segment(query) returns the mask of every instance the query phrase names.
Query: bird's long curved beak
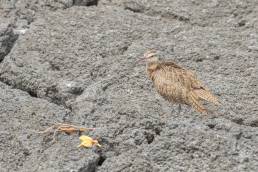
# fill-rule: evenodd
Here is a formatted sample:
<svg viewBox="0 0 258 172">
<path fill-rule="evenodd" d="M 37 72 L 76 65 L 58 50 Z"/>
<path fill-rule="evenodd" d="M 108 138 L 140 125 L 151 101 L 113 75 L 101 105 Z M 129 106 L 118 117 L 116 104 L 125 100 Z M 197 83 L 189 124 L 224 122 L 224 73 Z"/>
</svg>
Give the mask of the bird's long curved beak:
<svg viewBox="0 0 258 172">
<path fill-rule="evenodd" d="M 142 57 L 140 58 L 137 60 L 136 59 L 136 63 L 144 63 L 146 60 L 146 58 Z"/>
</svg>

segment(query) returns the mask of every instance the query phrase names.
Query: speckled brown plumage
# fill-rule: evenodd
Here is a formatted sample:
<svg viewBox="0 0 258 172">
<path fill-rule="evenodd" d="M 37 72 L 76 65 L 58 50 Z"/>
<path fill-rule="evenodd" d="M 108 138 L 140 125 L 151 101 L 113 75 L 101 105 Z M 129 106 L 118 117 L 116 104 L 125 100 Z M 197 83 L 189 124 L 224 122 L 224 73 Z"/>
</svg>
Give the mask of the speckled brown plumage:
<svg viewBox="0 0 258 172">
<path fill-rule="evenodd" d="M 197 111 L 202 113 L 206 113 L 207 111 L 202 105 L 200 100 L 205 100 L 213 103 L 218 105 L 219 103 L 218 99 L 199 81 L 194 73 L 181 67 L 173 62 L 163 62 L 158 59 L 153 52 L 148 52 L 144 54 L 144 58 L 147 62 L 147 73 L 149 77 L 153 82 L 154 86 L 159 94 L 164 98 L 170 102 L 189 105 L 193 107 Z"/>
</svg>

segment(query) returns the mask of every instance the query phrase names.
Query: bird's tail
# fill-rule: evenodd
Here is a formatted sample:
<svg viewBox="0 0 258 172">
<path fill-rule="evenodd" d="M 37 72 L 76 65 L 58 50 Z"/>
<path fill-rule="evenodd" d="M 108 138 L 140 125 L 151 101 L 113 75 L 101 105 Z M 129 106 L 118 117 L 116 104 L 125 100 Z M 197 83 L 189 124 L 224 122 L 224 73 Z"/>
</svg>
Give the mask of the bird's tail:
<svg viewBox="0 0 258 172">
<path fill-rule="evenodd" d="M 199 99 L 197 95 L 195 94 L 197 93 L 191 92 L 190 91 L 189 98 L 189 102 L 192 107 L 197 111 L 201 113 L 207 113 L 207 111 L 203 106 L 198 100 Z"/>
<path fill-rule="evenodd" d="M 220 104 L 217 97 L 214 96 L 210 91 L 202 89 L 195 89 L 193 92 L 200 98 L 204 100 L 208 101 L 217 105 L 218 105 Z"/>
</svg>

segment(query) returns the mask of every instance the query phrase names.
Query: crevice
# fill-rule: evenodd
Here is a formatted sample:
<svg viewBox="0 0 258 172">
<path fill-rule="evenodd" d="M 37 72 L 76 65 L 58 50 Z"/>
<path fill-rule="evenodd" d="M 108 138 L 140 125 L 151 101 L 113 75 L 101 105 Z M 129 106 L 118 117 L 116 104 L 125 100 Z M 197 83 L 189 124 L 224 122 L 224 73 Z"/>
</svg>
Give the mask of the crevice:
<svg viewBox="0 0 258 172">
<path fill-rule="evenodd" d="M 131 11 L 135 13 L 143 13 L 142 9 L 135 9 L 130 7 L 126 7 L 123 9 Z"/>
<path fill-rule="evenodd" d="M 139 13 L 143 14 L 147 16 L 154 17 L 161 17 L 162 19 L 169 20 L 177 20 L 186 23 L 190 23 L 190 19 L 184 16 L 181 16 L 177 14 L 171 13 L 163 14 L 157 11 L 149 9 L 147 9 L 143 6 L 137 3 L 133 2 L 129 2 L 124 4 L 124 9 L 130 11 L 134 12 L 135 13 Z"/>
<path fill-rule="evenodd" d="M 93 161 L 89 163 L 84 165 L 83 167 L 78 170 L 78 172 L 96 172 L 97 168 L 97 162 L 95 161 Z"/>
<path fill-rule="evenodd" d="M 239 132 L 236 136 L 235 134 L 236 140 L 240 140 L 243 134 L 241 131 L 240 134 Z"/>
<path fill-rule="evenodd" d="M 112 85 L 112 83 L 108 83 L 102 87 L 102 90 L 105 92 L 106 91 L 108 87 Z"/>
<path fill-rule="evenodd" d="M 242 27 L 246 25 L 246 21 L 245 20 L 241 20 L 238 24 L 238 27 Z"/>
<path fill-rule="evenodd" d="M 78 96 L 82 94 L 84 90 L 82 87 L 75 87 L 71 89 L 70 92 L 72 94 L 76 96 Z"/>
<path fill-rule="evenodd" d="M 128 49 L 131 45 L 132 43 L 131 44 L 124 46 L 118 50 L 122 53 L 119 53 L 123 55 Z"/>
<path fill-rule="evenodd" d="M 167 19 L 172 20 L 170 19 L 175 20 L 177 20 L 185 23 L 189 23 L 190 19 L 186 17 L 177 15 L 178 14 L 171 13 L 167 13 L 169 14 L 160 15 L 161 17 Z"/>
<path fill-rule="evenodd" d="M 2 33 L 0 31 L 0 62 L 2 62 L 6 55 L 7 56 L 9 54 L 15 44 L 16 40 L 18 39 L 18 35 L 13 32 L 13 29 L 11 25 L 9 25 L 7 29 Z"/>
<path fill-rule="evenodd" d="M 214 124 L 207 124 L 207 125 L 210 129 L 214 129 L 216 125 Z"/>
<path fill-rule="evenodd" d="M 100 155 L 98 161 L 97 166 L 102 166 L 102 165 L 106 159 L 106 156 L 105 156 L 101 154 Z"/>
<path fill-rule="evenodd" d="M 159 16 L 164 19 L 172 20 L 176 20 L 181 21 L 187 23 L 191 20 L 190 19 L 186 17 L 182 16 L 172 13 L 162 14 L 159 12 L 151 9 L 147 9 L 142 5 L 139 4 L 135 2 L 128 2 L 124 3 L 124 9 L 127 10 L 131 11 L 135 13 L 139 13 L 149 16 L 153 17 L 155 16 Z"/>
<path fill-rule="evenodd" d="M 156 11 L 152 9 L 149 9 L 143 6 L 138 4 L 135 6 L 130 4 L 128 6 L 126 2 L 123 7 L 124 9 L 130 11 L 134 13 L 138 13 L 151 17 L 160 17 L 162 21 L 163 20 L 166 21 L 166 20 L 171 21 L 176 20 L 180 22 L 182 22 L 186 24 L 190 24 L 192 26 L 204 27 L 208 26 L 206 24 L 196 23 L 192 21 L 191 22 L 191 18 L 187 16 L 184 16 L 173 13 L 167 13 L 163 14 L 162 12 Z M 240 26 L 242 24 L 241 22 Z M 129 3 L 131 3 L 130 1 Z"/>
<path fill-rule="evenodd" d="M 49 63 L 51 70 L 56 71 L 60 71 L 60 67 L 57 65 L 51 62 L 49 62 Z"/>
<path fill-rule="evenodd" d="M 5 78 L 2 78 L 1 73 L 0 74 L 0 82 L 1 82 L 9 86 L 13 89 L 15 89 L 23 91 L 29 94 L 31 96 L 29 97 L 38 98 L 43 100 L 47 100 L 50 103 L 52 103 L 58 106 L 62 106 L 63 107 L 71 112 L 73 112 L 72 106 L 68 103 L 67 105 L 66 101 L 69 100 L 71 100 L 82 94 L 83 90 L 83 88 L 79 87 L 77 87 L 73 89 L 69 92 L 70 94 L 69 96 L 65 95 L 61 95 L 56 85 L 54 85 L 47 87 L 43 95 L 39 95 L 38 92 L 40 90 L 35 90 L 35 87 L 29 87 L 20 83 L 14 83 Z"/>
<path fill-rule="evenodd" d="M 100 0 L 94 0 L 90 1 L 87 5 L 88 6 L 97 6 L 99 1 Z"/>
<path fill-rule="evenodd" d="M 236 118 L 238 119 L 232 119 L 231 122 L 232 122 L 239 125 L 244 126 L 252 127 L 257 128 L 258 126 L 258 120 L 249 121 L 245 121 L 241 118 Z"/>
<path fill-rule="evenodd" d="M 155 128 L 154 131 L 156 135 L 160 135 L 162 130 L 160 129 L 162 128 Z"/>
<path fill-rule="evenodd" d="M 50 96 L 43 97 L 39 97 L 36 91 L 29 88 L 24 88 L 21 86 L 14 84 L 14 85 L 7 80 L 6 80 L 2 78 L 1 77 L 1 73 L 0 75 L 0 82 L 1 82 L 7 85 L 8 86 L 12 89 L 14 89 L 22 91 L 28 93 L 31 97 L 36 98 L 43 99 L 41 100 L 46 100 L 50 103 L 52 103 L 58 106 L 62 106 L 63 107 L 71 112 L 72 112 L 72 108 L 69 106 L 67 106 L 63 100 L 55 95 L 55 97 L 48 97 Z M 47 91 L 49 92 L 49 88 Z M 65 115 L 64 120 L 66 117 Z"/>
<path fill-rule="evenodd" d="M 247 124 L 244 124 L 251 127 L 258 127 L 258 120 L 254 120 L 252 121 Z"/>
<path fill-rule="evenodd" d="M 220 58 L 219 54 L 218 56 L 217 54 L 215 57 L 214 55 L 214 60 L 219 60 Z"/>
<path fill-rule="evenodd" d="M 27 91 L 30 96 L 33 97 L 39 98 L 37 96 L 37 95 L 38 94 L 30 90 Z"/>
<path fill-rule="evenodd" d="M 146 132 L 144 134 L 148 144 L 150 144 L 154 141 L 155 137 L 154 134 Z"/>
<path fill-rule="evenodd" d="M 135 13 L 143 13 L 144 11 L 144 6 L 141 5 L 135 2 L 128 2 L 124 4 L 126 5 L 125 6 L 124 9 L 127 10 L 131 11 Z"/>
<path fill-rule="evenodd" d="M 76 6 L 97 6 L 99 1 L 100 0 L 73 0 L 73 5 Z"/>
<path fill-rule="evenodd" d="M 204 59 L 202 58 L 196 58 L 195 61 L 195 62 L 199 63 L 197 62 L 203 62 Z"/>
<path fill-rule="evenodd" d="M 232 119 L 231 121 L 239 125 L 243 125 L 243 121 L 245 121 L 241 118 L 236 118 L 238 119 Z"/>
</svg>

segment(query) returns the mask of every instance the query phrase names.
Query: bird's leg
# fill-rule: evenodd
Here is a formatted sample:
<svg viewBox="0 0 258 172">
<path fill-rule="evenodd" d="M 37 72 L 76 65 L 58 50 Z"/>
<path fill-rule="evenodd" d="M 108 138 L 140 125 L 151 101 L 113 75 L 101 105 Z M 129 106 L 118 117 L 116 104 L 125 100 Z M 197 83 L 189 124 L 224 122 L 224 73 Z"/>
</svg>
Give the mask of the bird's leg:
<svg viewBox="0 0 258 172">
<path fill-rule="evenodd" d="M 178 110 L 177 115 L 180 115 L 182 108 L 181 109 L 181 104 L 178 104 Z M 173 115 L 176 111 L 177 110 L 172 110 L 175 108 L 172 108 L 171 114 Z"/>
</svg>

